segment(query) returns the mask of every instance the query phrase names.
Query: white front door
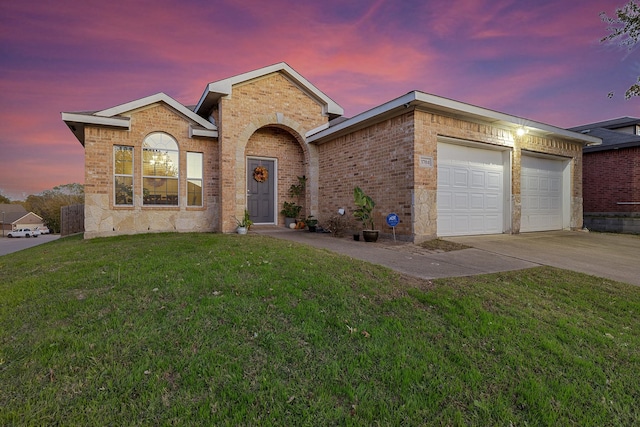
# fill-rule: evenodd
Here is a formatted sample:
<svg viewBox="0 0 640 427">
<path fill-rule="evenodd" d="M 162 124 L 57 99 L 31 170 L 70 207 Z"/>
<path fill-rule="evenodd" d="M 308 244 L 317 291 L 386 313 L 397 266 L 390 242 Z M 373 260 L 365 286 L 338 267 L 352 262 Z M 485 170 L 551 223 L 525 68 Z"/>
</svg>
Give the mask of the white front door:
<svg viewBox="0 0 640 427">
<path fill-rule="evenodd" d="M 504 232 L 504 174 L 503 155 L 501 151 L 484 149 L 444 143 L 438 143 L 437 180 L 437 236 L 473 235 L 478 234 L 497 234 Z"/>
</svg>

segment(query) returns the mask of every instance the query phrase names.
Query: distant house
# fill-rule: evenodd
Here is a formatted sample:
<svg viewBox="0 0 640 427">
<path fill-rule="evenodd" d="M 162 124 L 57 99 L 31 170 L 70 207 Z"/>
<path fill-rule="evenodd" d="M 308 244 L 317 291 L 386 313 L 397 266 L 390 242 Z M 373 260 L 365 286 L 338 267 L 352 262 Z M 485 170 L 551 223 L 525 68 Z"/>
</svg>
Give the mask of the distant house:
<svg viewBox="0 0 640 427">
<path fill-rule="evenodd" d="M 281 213 L 283 203 L 293 200 L 288 190 L 302 176 L 306 176 L 306 192 L 296 200 L 304 207 L 300 216 L 315 215 L 321 225 L 340 210 L 353 220 L 353 188 L 359 186 L 376 201 L 374 223 L 384 234 L 393 232 L 384 219 L 392 212 L 401 220 L 394 230 L 400 238 L 417 242 L 440 236 L 505 233 L 582 228 L 582 146 L 601 142 L 598 138 L 415 90 L 346 120 L 339 105 L 284 62 L 207 84 L 195 107 L 187 107 L 162 92 L 99 111 L 64 112 L 61 117 L 85 150 L 85 238 L 113 235 L 167 231 L 234 232 L 237 219 L 247 210 L 254 223 L 283 226 L 286 218 Z"/>
<path fill-rule="evenodd" d="M 583 150 L 583 186 L 584 226 L 591 230 L 617 232 L 640 233 L 640 118 L 624 117 L 617 119 L 577 126 L 569 130 L 603 139 L 601 145 L 585 146 Z"/>
<path fill-rule="evenodd" d="M 43 218 L 32 212 L 27 212 L 23 206 L 18 204 L 0 204 L 0 220 L 2 223 L 2 227 L 0 230 L 4 230 L 5 232 L 21 228 L 29 228 L 33 229 L 36 227 L 41 227 L 44 225 Z"/>
</svg>

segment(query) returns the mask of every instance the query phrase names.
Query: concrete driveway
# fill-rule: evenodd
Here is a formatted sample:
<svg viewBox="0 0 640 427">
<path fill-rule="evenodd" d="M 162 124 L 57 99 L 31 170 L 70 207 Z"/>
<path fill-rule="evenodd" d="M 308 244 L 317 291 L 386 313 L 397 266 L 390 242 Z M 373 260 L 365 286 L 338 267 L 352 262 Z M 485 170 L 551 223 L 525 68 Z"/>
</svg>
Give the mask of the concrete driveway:
<svg viewBox="0 0 640 427">
<path fill-rule="evenodd" d="M 562 231 L 548 232 L 524 233 L 517 235 L 494 235 L 451 237 L 446 238 L 446 240 L 462 243 L 487 252 L 503 256 L 507 256 L 532 263 L 551 266 L 611 279 L 636 285 L 640 285 L 640 235 L 631 235 Z"/>
<path fill-rule="evenodd" d="M 0 237 L 0 256 L 15 252 L 48 242 L 58 239 L 61 236 L 58 234 L 47 234 L 45 235 L 41 235 L 36 238 L 4 238 Z"/>
</svg>

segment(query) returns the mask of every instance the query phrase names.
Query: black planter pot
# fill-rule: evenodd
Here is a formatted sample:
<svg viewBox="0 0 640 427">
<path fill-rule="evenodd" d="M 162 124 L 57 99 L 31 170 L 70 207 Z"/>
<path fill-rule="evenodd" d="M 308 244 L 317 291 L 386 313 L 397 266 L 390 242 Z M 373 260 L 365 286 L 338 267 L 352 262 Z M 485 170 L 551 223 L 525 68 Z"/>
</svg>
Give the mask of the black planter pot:
<svg viewBox="0 0 640 427">
<path fill-rule="evenodd" d="M 317 230 L 316 231 L 316 226 L 308 226 L 309 233 L 310 232 L 314 232 L 314 234 Z"/>
<path fill-rule="evenodd" d="M 379 234 L 379 230 L 363 230 L 363 235 L 365 242 L 376 242 L 378 238 Z"/>
<path fill-rule="evenodd" d="M 354 233 L 353 235 L 353 239 L 354 241 L 358 241 L 360 240 L 360 236 L 358 232 L 358 234 Z"/>
</svg>

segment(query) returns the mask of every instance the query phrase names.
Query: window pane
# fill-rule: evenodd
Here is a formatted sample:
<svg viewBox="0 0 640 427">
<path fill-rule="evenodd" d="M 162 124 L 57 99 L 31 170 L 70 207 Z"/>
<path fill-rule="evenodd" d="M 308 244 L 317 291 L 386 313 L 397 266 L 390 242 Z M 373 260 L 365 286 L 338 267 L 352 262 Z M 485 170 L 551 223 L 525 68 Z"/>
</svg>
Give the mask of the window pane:
<svg viewBox="0 0 640 427">
<path fill-rule="evenodd" d="M 188 152 L 187 155 L 187 174 L 188 178 L 203 179 L 203 173 L 202 171 L 203 167 L 202 163 L 203 157 L 202 153 L 198 153 Z"/>
<path fill-rule="evenodd" d="M 121 175 L 133 175 L 133 147 L 114 146 L 114 173 Z"/>
<path fill-rule="evenodd" d="M 167 205 L 178 206 L 179 187 L 179 154 L 177 141 L 168 134 L 159 132 L 150 134 L 146 137 L 143 143 L 143 158 L 142 162 L 143 176 L 143 204 L 148 205 Z"/>
<path fill-rule="evenodd" d="M 189 179 L 187 187 L 188 199 L 188 206 L 202 206 L 202 180 Z"/>
<path fill-rule="evenodd" d="M 187 152 L 187 176 L 188 180 L 187 185 L 187 206 L 203 206 L 203 192 L 202 188 L 203 180 L 203 153 Z"/>
<path fill-rule="evenodd" d="M 133 178 L 129 176 L 115 176 L 115 205 L 133 205 Z"/>
<path fill-rule="evenodd" d="M 145 149 L 143 152 L 143 176 L 168 177 L 178 177 L 178 160 L 179 156 L 178 152 L 171 152 Z"/>
<path fill-rule="evenodd" d="M 143 180 L 143 203 L 146 205 L 169 205 L 178 206 L 178 179 L 172 178 L 149 178 L 145 177 Z"/>
<path fill-rule="evenodd" d="M 119 146 L 114 146 L 114 201 L 115 205 L 133 205 L 133 147 Z"/>
<path fill-rule="evenodd" d="M 178 145 L 174 138 L 167 134 L 159 132 L 150 134 L 146 137 L 143 143 L 143 148 L 148 148 L 157 149 L 162 151 L 166 150 L 173 151 L 178 151 Z"/>
</svg>

